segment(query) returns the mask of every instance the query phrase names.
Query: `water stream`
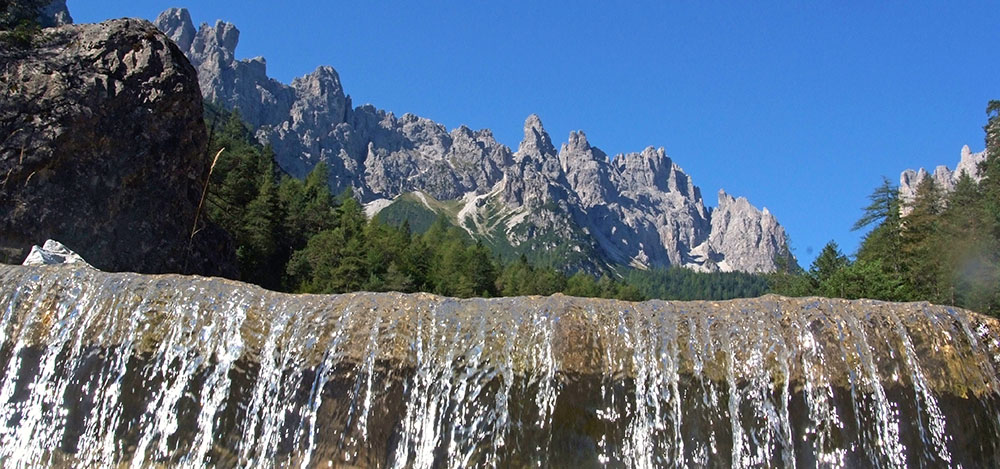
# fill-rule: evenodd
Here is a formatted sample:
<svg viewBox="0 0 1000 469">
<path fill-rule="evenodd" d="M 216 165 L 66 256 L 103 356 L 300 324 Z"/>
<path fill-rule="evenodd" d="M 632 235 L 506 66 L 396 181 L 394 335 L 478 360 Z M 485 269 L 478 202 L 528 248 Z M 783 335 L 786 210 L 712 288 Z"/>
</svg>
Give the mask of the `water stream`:
<svg viewBox="0 0 1000 469">
<path fill-rule="evenodd" d="M 0 464 L 4 467 L 382 467 L 405 468 L 524 467 L 1000 467 L 1000 323 L 964 310 L 925 304 L 766 297 L 725 302 L 625 302 L 554 297 L 458 300 L 420 294 L 285 295 L 215 278 L 102 273 L 88 268 L 0 266 Z"/>
</svg>

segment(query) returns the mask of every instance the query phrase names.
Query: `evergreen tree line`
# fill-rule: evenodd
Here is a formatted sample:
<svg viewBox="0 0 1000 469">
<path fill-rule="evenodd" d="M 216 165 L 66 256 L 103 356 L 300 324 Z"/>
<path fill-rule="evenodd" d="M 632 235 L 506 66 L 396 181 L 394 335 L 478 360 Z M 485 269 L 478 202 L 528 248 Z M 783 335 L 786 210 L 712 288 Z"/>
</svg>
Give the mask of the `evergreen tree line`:
<svg viewBox="0 0 1000 469">
<path fill-rule="evenodd" d="M 769 280 L 767 276 L 740 272 L 703 273 L 680 267 L 672 267 L 667 269 L 631 270 L 625 274 L 624 279 L 626 283 L 633 286 L 646 298 L 652 298 L 678 300 L 723 300 L 737 298 L 757 297 L 769 292 Z"/>
<path fill-rule="evenodd" d="M 958 306 L 998 316 L 1000 312 L 1000 101 L 991 101 L 987 107 L 986 143 L 987 157 L 978 169 L 979 183 L 968 174 L 961 174 L 952 192 L 946 194 L 929 175 L 919 182 L 912 200 L 900 201 L 898 189 L 886 179 L 869 197 L 871 202 L 853 228 L 860 229 L 871 227 L 852 260 L 843 254 L 833 240 L 826 245 L 806 273 L 783 272 L 772 276 L 771 289 L 778 293 L 796 296 L 813 295 L 850 298 L 870 298 L 897 301 L 927 301 Z M 900 208 L 906 206 L 907 216 L 901 216 Z"/>
<path fill-rule="evenodd" d="M 550 266 L 533 265 L 524 255 L 507 262 L 441 216 L 423 233 L 412 233 L 407 221 L 396 227 L 376 219 L 368 220 L 349 190 L 334 197 L 327 184 L 328 167 L 321 162 L 301 181 L 277 170 L 272 149 L 258 144 L 237 111 L 228 112 L 217 106 L 206 104 L 206 121 L 210 134 L 210 156 L 223 148 L 211 176 L 205 211 L 207 216 L 228 231 L 235 240 L 241 280 L 282 292 L 335 293 L 362 291 L 428 292 L 456 297 L 482 297 L 565 294 L 575 296 L 641 300 L 649 298 L 678 299 L 722 299 L 763 294 L 768 286 L 765 278 L 748 274 L 703 274 L 684 269 L 630 271 L 620 280 L 608 273 L 597 277 L 581 271 L 570 275 Z"/>
</svg>

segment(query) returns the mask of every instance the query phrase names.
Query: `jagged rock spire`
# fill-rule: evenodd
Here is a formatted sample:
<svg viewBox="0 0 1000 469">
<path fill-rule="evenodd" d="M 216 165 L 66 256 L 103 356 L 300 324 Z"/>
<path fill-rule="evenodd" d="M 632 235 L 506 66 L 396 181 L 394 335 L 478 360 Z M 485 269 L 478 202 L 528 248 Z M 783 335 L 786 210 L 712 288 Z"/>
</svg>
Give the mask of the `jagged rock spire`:
<svg viewBox="0 0 1000 469">
<path fill-rule="evenodd" d="M 556 155 L 556 150 L 552 143 L 550 136 L 545 130 L 538 115 L 532 114 L 526 118 L 524 125 L 524 136 L 517 153 L 521 159 L 528 156 L 538 157 Z"/>
<path fill-rule="evenodd" d="M 161 13 L 156 19 L 154 24 L 172 40 L 176 43 L 181 50 L 187 52 L 190 48 L 196 33 L 189 11 L 185 8 L 169 8 Z"/>
</svg>

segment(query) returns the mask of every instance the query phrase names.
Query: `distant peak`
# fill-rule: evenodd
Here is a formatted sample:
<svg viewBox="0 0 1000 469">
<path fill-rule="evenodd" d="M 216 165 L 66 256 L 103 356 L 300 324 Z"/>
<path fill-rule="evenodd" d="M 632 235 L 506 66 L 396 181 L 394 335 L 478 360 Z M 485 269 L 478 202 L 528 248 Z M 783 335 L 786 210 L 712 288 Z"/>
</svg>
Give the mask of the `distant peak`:
<svg viewBox="0 0 1000 469">
<path fill-rule="evenodd" d="M 73 20 L 66 5 L 66 0 L 50 0 L 47 5 L 41 9 L 38 19 L 41 27 L 52 27 L 72 24 Z"/>
<path fill-rule="evenodd" d="M 169 8 L 158 15 L 154 22 L 158 29 L 162 31 L 184 51 L 189 50 L 196 33 L 189 11 L 185 8 Z"/>
<path fill-rule="evenodd" d="M 176 18 L 190 22 L 191 20 L 190 14 L 187 8 L 179 7 L 172 7 L 165 10 L 159 14 L 158 18 L 162 18 L 171 17 Z"/>
<path fill-rule="evenodd" d="M 333 76 L 339 79 L 339 75 L 333 67 L 328 65 L 322 65 L 318 66 L 314 72 L 314 74 L 321 75 Z"/>
<path fill-rule="evenodd" d="M 324 65 L 316 68 L 316 70 L 309 76 L 315 79 L 323 82 L 330 83 L 335 89 L 340 91 L 335 92 L 343 94 L 340 78 L 338 73 L 332 66 Z"/>
<path fill-rule="evenodd" d="M 666 156 L 665 148 L 661 147 L 657 148 L 652 146 L 648 146 L 640 153 L 645 157 L 659 161 L 664 159 Z"/>
<path fill-rule="evenodd" d="M 724 189 L 720 188 L 718 192 L 718 203 L 719 207 L 722 207 L 728 203 L 737 200 L 727 193 Z"/>
<path fill-rule="evenodd" d="M 296 78 L 292 81 L 291 87 L 312 96 L 331 96 L 339 98 L 343 98 L 345 94 L 338 74 L 332 67 L 323 65 L 318 67 L 311 73 L 302 77 Z"/>
<path fill-rule="evenodd" d="M 588 151 L 591 147 L 588 141 L 585 133 L 581 130 L 582 131 L 571 131 L 568 139 L 567 148 L 570 150 Z"/>
<path fill-rule="evenodd" d="M 542 124 L 541 120 L 537 114 L 531 114 L 526 119 L 524 125 L 524 137 L 519 147 L 519 153 L 525 154 L 529 153 L 548 154 L 555 154 L 556 152 L 551 142 L 551 138 L 544 128 Z"/>
<path fill-rule="evenodd" d="M 204 23 L 200 29 L 208 31 L 208 34 L 212 41 L 231 55 L 235 54 L 235 50 L 238 45 L 240 32 L 238 28 L 233 24 L 221 20 L 217 20 L 213 28 Z"/>
<path fill-rule="evenodd" d="M 539 116 L 533 113 L 527 117 L 524 123 L 524 128 L 526 135 L 529 130 L 534 130 L 540 133 L 545 132 L 542 122 Z"/>
</svg>

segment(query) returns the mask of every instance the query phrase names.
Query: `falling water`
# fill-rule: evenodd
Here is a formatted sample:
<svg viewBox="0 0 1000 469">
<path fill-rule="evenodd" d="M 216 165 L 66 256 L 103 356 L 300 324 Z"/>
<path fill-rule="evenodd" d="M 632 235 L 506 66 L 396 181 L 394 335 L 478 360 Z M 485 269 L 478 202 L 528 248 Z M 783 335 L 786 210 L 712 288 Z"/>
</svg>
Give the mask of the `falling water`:
<svg viewBox="0 0 1000 469">
<path fill-rule="evenodd" d="M 133 467 L 411 467 L 415 468 L 508 467 L 854 467 L 999 466 L 1000 457 L 1000 323 L 964 310 L 923 304 L 768 297 L 724 302 L 626 302 L 554 297 L 458 300 L 420 294 L 285 295 L 214 278 L 101 273 L 88 268 L 1 266 L 0 283 L 0 465 L 13 468 L 42 466 Z"/>
</svg>

